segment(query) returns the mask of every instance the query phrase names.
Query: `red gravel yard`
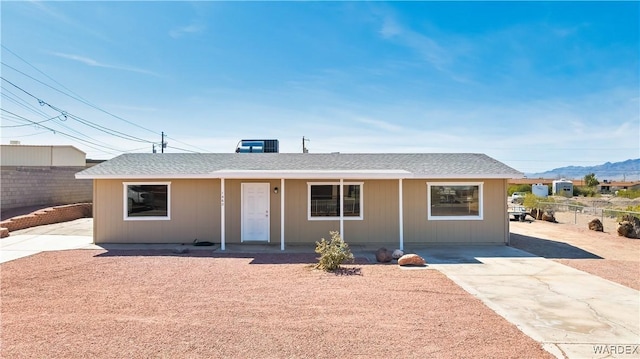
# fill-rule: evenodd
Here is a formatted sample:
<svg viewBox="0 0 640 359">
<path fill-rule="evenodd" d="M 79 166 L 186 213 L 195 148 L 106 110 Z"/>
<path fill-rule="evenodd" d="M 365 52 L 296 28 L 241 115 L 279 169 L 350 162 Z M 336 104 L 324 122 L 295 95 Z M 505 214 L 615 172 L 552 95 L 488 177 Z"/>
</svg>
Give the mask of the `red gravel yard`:
<svg viewBox="0 0 640 359">
<path fill-rule="evenodd" d="M 47 252 L 1 264 L 1 356 L 5 358 L 80 357 L 122 357 L 130 358 L 169 357 L 304 358 L 313 357 L 496 358 L 552 358 L 541 346 L 436 270 L 404 270 L 394 265 L 355 264 L 340 275 L 313 270 L 314 255 L 289 254 L 223 255 L 200 251 L 179 255 L 168 252 L 77 251 Z"/>
</svg>

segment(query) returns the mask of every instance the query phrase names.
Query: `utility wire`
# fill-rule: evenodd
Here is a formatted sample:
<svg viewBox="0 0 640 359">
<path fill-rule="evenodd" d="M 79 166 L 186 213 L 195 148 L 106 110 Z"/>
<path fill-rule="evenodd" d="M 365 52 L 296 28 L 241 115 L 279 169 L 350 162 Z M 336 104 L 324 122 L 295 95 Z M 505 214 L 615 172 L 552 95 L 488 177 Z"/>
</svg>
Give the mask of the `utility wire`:
<svg viewBox="0 0 640 359">
<path fill-rule="evenodd" d="M 152 133 L 157 135 L 157 132 L 133 122 L 116 115 L 108 111 L 103 109 L 84 99 L 82 97 L 66 87 L 27 61 L 10 50 L 4 45 L 0 45 L 4 49 L 24 62 L 31 67 L 68 91 L 75 95 L 75 96 L 70 95 L 36 79 L 14 68 L 3 63 L 6 66 L 19 72 L 28 77 L 33 79 L 38 82 L 72 98 L 89 106 L 95 109 L 134 126 Z"/>
<path fill-rule="evenodd" d="M 167 145 L 168 148 L 170 148 L 183 151 L 193 153 L 201 153 L 199 152 L 181 148 L 173 146 L 169 146 Z"/>
<path fill-rule="evenodd" d="M 23 99 L 14 94 L 3 86 L 4 91 L 1 95 L 5 97 L 10 101 L 15 103 L 21 107 L 41 117 L 46 119 L 51 116 L 40 109 L 41 108 L 36 107 Z M 61 122 L 58 123 L 58 125 L 82 137 L 88 138 L 94 142 L 101 143 L 106 146 L 109 146 L 109 144 L 105 142 L 92 138 L 83 133 L 80 132 Z M 61 121 L 66 121 L 67 117 L 63 116 L 62 117 L 58 116 Z M 7 92 L 15 96 L 16 96 L 17 100 L 11 97 L 6 94 Z"/>
<path fill-rule="evenodd" d="M 185 145 L 192 147 L 196 149 L 200 150 L 205 153 L 209 152 L 211 151 L 195 146 L 196 145 L 191 145 L 187 143 L 180 141 L 172 137 L 165 135 L 166 138 Z"/>
<path fill-rule="evenodd" d="M 17 89 L 23 92 L 29 96 L 37 100 L 41 106 L 47 106 L 52 109 L 58 112 L 66 118 L 69 117 L 85 125 L 106 133 L 111 135 L 132 141 L 147 143 L 153 143 L 155 142 L 146 140 L 115 130 L 113 130 L 84 119 L 81 117 L 72 114 L 64 110 L 50 104 L 20 87 L 12 82 L 1 76 L 0 78 Z"/>
<path fill-rule="evenodd" d="M 38 125 L 42 124 L 42 123 L 56 119 L 61 116 L 56 116 L 42 121 L 31 123 L 24 124 L 18 125 L 6 125 L 0 126 L 0 128 L 13 128 L 29 126 Z"/>
<path fill-rule="evenodd" d="M 100 108 L 87 100 L 50 76 L 36 67 L 28 61 L 9 49 L 4 45 L 0 44 L 0 46 L 4 49 L 47 78 L 71 93 L 71 95 L 52 86 L 14 67 L 9 65 L 4 62 L 0 61 L 1 64 L 33 80 L 58 92 L 91 107 L 116 118 L 153 133 L 157 135 L 157 132 L 139 125 L 131 122 L 106 110 Z M 205 152 L 209 152 L 208 150 L 181 141 L 174 138 L 170 138 L 171 140 Z"/>
<path fill-rule="evenodd" d="M 95 143 L 66 133 L 49 127 L 44 125 L 39 124 L 36 122 L 14 113 L 5 109 L 0 109 L 0 110 L 4 111 L 8 113 L 31 123 L 37 125 L 50 131 L 55 134 L 59 134 L 81 141 L 86 144 L 90 147 L 94 149 L 101 150 L 101 149 L 91 146 L 92 145 L 99 146 L 101 145 Z M 122 150 L 111 147 L 105 146 L 101 146 L 103 147 L 116 152 L 122 152 Z"/>
</svg>

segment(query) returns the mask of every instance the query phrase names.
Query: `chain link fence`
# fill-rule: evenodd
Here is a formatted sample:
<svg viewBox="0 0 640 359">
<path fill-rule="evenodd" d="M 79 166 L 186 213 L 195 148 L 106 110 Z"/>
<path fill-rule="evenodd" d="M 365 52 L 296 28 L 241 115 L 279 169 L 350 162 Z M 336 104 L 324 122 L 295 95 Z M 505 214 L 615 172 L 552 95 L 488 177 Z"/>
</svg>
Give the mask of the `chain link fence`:
<svg viewBox="0 0 640 359">
<path fill-rule="evenodd" d="M 583 228 L 588 228 L 588 223 L 594 219 L 599 219 L 602 223 L 605 232 L 615 232 L 619 223 L 624 215 L 628 214 L 640 218 L 640 212 L 626 211 L 594 206 L 589 207 L 585 206 L 560 203 L 550 202 L 539 202 L 538 205 L 541 209 L 554 211 L 555 218 L 560 223 L 571 223 L 579 226 Z"/>
</svg>

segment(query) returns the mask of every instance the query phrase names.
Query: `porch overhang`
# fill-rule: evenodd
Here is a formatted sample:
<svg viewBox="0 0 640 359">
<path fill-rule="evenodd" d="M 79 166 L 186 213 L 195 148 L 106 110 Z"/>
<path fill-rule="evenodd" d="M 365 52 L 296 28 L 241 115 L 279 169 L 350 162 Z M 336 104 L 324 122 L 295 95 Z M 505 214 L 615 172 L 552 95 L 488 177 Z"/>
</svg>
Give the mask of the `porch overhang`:
<svg viewBox="0 0 640 359">
<path fill-rule="evenodd" d="M 209 173 L 213 178 L 238 179 L 348 179 L 397 179 L 411 177 L 414 175 L 406 170 L 220 170 Z"/>
</svg>

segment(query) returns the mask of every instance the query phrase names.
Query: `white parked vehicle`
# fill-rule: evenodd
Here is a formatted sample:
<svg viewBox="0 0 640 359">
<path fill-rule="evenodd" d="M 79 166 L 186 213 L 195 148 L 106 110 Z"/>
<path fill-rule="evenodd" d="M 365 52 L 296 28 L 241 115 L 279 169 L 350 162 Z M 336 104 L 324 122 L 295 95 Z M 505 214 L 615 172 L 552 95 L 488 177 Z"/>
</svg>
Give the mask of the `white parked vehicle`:
<svg viewBox="0 0 640 359">
<path fill-rule="evenodd" d="M 511 197 L 511 203 L 515 203 L 522 204 L 524 200 L 526 193 L 522 192 L 514 192 Z"/>
</svg>

